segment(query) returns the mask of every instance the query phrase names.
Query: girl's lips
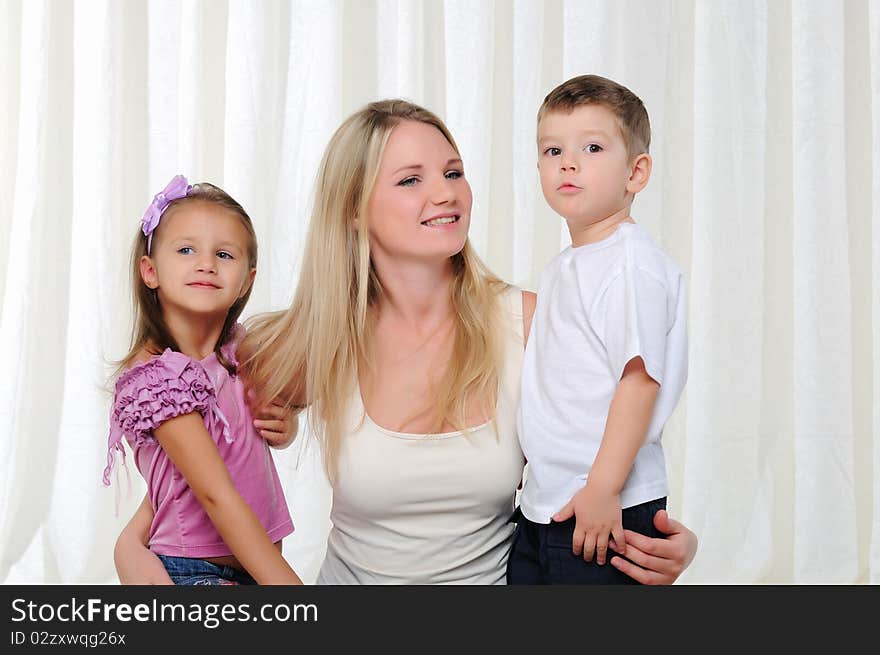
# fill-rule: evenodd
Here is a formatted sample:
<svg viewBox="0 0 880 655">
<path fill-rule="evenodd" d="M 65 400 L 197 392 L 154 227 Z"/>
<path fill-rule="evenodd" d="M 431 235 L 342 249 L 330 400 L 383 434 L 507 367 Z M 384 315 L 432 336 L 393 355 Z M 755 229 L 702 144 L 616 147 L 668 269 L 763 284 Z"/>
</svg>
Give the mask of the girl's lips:
<svg viewBox="0 0 880 655">
<path fill-rule="evenodd" d="M 219 288 L 216 284 L 197 282 L 189 283 L 188 286 L 203 288 L 217 289 Z"/>
</svg>

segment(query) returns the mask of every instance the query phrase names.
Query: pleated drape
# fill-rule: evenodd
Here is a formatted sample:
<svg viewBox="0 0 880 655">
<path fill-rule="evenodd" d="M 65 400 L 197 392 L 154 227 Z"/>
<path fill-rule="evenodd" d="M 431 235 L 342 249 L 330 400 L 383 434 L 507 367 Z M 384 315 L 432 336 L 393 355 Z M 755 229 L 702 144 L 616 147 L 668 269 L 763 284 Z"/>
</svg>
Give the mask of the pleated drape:
<svg viewBox="0 0 880 655">
<path fill-rule="evenodd" d="M 643 98 L 652 122 L 653 179 L 633 204 L 633 214 L 683 268 L 689 291 L 690 374 L 685 393 L 665 432 L 671 510 L 700 536 L 700 549 L 682 583 L 848 583 L 880 581 L 880 51 L 880 2 L 803 0 L 262 0 L 0 0 L 0 522 L 0 582 L 114 582 L 112 543 L 144 493 L 136 470 L 109 490 L 102 487 L 112 362 L 125 353 L 130 327 L 127 251 L 150 197 L 176 172 L 221 185 L 245 206 L 254 219 L 261 251 L 256 286 L 245 316 L 289 304 L 298 274 L 317 165 L 329 137 L 345 116 L 372 99 L 404 96 L 441 114 L 458 142 L 474 193 L 471 241 L 495 273 L 516 284 L 535 290 L 539 271 L 567 242 L 567 229 L 541 197 L 535 165 L 535 114 L 546 92 L 569 76 L 590 72 L 617 79 Z M 306 581 L 313 581 L 323 556 L 330 500 L 316 445 L 306 437 L 276 456 L 297 529 L 284 552 Z"/>
</svg>

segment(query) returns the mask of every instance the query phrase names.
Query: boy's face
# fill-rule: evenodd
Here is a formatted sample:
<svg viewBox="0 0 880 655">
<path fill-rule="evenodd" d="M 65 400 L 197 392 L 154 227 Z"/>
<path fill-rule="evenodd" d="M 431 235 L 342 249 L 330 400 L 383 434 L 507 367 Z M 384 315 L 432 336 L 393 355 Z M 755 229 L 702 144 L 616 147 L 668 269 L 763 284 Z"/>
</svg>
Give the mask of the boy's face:
<svg viewBox="0 0 880 655">
<path fill-rule="evenodd" d="M 538 166 L 543 194 L 550 206 L 568 222 L 570 228 L 584 228 L 622 211 L 627 215 L 635 191 L 640 190 L 643 184 L 635 188 L 632 183 L 633 163 L 629 157 L 618 122 L 610 109 L 598 103 L 576 107 L 571 113 L 551 112 L 542 118 L 538 126 Z"/>
</svg>

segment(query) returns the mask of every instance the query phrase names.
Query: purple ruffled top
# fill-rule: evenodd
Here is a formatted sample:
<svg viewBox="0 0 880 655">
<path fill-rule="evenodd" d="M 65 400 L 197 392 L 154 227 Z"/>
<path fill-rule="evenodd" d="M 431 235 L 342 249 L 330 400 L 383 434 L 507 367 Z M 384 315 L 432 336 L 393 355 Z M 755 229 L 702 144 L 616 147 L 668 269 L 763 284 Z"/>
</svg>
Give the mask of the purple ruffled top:
<svg viewBox="0 0 880 655">
<path fill-rule="evenodd" d="M 190 487 L 153 436 L 153 429 L 169 419 L 196 411 L 202 415 L 206 428 L 216 444 L 237 490 L 254 511 L 272 540 L 277 541 L 293 532 L 293 526 L 270 450 L 253 425 L 242 381 L 230 375 L 213 354 L 200 361 L 166 348 L 162 354 L 132 367 L 118 378 L 110 418 L 107 465 L 102 476 L 107 486 L 117 457 L 125 458 L 124 438 L 132 449 L 137 467 L 147 483 L 148 493 L 155 513 L 150 534 L 150 548 L 158 554 L 187 557 L 214 557 L 232 554 L 216 530 Z M 224 356 L 235 363 L 235 348 L 244 331 L 239 325 L 234 340 L 222 347 Z"/>
</svg>

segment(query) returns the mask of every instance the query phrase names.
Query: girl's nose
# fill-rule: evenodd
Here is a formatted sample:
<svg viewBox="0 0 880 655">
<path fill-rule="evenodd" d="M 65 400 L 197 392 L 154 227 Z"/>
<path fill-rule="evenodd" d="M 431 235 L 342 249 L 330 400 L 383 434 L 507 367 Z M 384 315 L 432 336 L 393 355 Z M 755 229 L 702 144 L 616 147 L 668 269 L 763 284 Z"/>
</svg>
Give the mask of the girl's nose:
<svg viewBox="0 0 880 655">
<path fill-rule="evenodd" d="M 200 256 L 197 262 L 197 270 L 201 272 L 216 273 L 216 264 L 213 256 Z"/>
</svg>

